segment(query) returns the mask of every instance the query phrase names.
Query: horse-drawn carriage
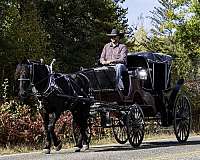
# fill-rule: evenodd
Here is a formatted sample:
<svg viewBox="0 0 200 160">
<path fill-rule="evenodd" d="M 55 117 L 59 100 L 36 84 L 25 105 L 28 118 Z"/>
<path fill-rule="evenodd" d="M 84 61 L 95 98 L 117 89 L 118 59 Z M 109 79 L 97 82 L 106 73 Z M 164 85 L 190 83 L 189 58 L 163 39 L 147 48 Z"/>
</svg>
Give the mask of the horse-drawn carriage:
<svg viewBox="0 0 200 160">
<path fill-rule="evenodd" d="M 72 75 L 54 74 L 52 77 L 52 66 L 42 74 L 45 76 L 36 82 L 34 82 L 33 73 L 31 76 L 33 80 L 28 79 L 33 84 L 38 84 L 46 80 L 49 86 L 41 92 L 45 98 L 53 93 L 57 98 L 61 97 L 62 104 L 65 105 L 71 106 L 77 103 L 81 102 L 81 105 L 86 104 L 90 104 L 90 110 L 89 127 L 91 126 L 95 127 L 94 121 L 100 118 L 101 123 L 99 127 L 112 127 L 116 141 L 122 144 L 125 143 L 129 140 L 130 144 L 134 147 L 139 146 L 143 141 L 145 129 L 145 119 L 161 119 L 161 125 L 167 127 L 173 125 L 176 137 L 179 142 L 185 142 L 188 138 L 190 132 L 191 120 L 191 108 L 190 103 L 186 95 L 181 92 L 184 81 L 183 79 L 179 79 L 176 84 L 172 87 L 171 80 L 172 57 L 171 56 L 159 53 L 145 52 L 140 52 L 138 53 L 129 53 L 127 59 L 127 72 L 123 73 L 124 90 L 122 91 L 116 88 L 115 79 L 115 70 L 113 66 L 104 66 L 88 69 L 84 69 Z M 20 79 L 20 82 L 27 82 L 27 75 Z M 48 103 L 52 102 L 50 97 Z M 33 65 L 30 71 L 33 72 Z M 35 88 L 40 90 L 40 86 Z M 50 75 L 45 72 L 47 72 L 51 73 Z"/>
</svg>

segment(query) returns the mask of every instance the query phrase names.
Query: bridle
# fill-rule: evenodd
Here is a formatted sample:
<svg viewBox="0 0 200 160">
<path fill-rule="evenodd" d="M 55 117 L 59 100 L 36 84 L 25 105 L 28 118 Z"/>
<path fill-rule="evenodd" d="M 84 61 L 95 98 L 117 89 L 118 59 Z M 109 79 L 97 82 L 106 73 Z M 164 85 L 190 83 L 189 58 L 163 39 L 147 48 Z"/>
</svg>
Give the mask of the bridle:
<svg viewBox="0 0 200 160">
<path fill-rule="evenodd" d="M 19 78 L 18 81 L 20 81 L 20 91 L 21 91 L 24 80 L 25 81 L 27 82 L 28 80 L 29 84 L 28 86 L 25 91 L 24 87 L 23 90 L 25 93 L 32 88 L 32 75 L 31 77 L 32 73 L 32 68 L 31 70 L 32 66 L 29 64 L 21 64 L 21 69 L 19 74 Z M 27 73 L 27 68 L 29 71 L 29 73 Z M 26 76 L 29 75 L 29 77 Z M 22 96 L 21 94 L 20 96 Z M 24 98 L 26 98 L 25 96 Z"/>
<path fill-rule="evenodd" d="M 20 93 L 23 88 L 24 95 L 20 95 L 21 98 L 24 99 L 31 97 L 35 97 L 34 98 L 38 104 L 37 106 L 38 110 L 41 109 L 42 109 L 42 104 L 40 100 L 39 99 L 40 95 L 38 91 L 36 89 L 35 85 L 36 85 L 40 83 L 45 79 L 46 79 L 50 76 L 49 75 L 39 82 L 37 82 L 37 84 L 34 84 L 34 75 L 35 77 L 34 72 L 35 74 L 34 70 L 34 68 L 35 70 L 34 65 L 38 65 L 39 64 L 33 62 L 29 62 L 26 64 L 21 64 L 21 69 L 19 74 L 20 76 L 18 80 L 19 82 L 20 80 Z M 27 87 L 25 90 L 23 87 L 23 85 L 22 87 L 24 81 L 29 82 Z M 28 76 L 28 77 L 25 76 L 29 75 Z"/>
</svg>

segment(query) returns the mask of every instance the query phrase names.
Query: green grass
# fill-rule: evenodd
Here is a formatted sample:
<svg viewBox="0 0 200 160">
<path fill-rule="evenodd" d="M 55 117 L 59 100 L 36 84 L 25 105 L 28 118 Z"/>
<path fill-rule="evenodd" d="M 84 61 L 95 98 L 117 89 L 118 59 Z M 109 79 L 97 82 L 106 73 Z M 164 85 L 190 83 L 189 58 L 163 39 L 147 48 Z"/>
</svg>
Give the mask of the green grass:
<svg viewBox="0 0 200 160">
<path fill-rule="evenodd" d="M 27 153 L 31 152 L 36 151 L 39 149 L 40 151 L 39 147 L 38 149 L 33 148 L 35 147 L 27 146 L 14 146 L 10 147 L 12 146 L 9 146 L 5 147 L 0 147 L 0 155 L 14 154 L 17 153 Z"/>
</svg>

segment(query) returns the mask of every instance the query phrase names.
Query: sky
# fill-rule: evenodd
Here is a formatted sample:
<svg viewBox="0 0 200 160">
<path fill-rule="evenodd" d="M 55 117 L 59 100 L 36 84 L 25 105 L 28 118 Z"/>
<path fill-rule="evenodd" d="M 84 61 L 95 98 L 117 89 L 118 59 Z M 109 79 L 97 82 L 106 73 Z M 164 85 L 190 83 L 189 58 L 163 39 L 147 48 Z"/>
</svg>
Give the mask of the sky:
<svg viewBox="0 0 200 160">
<path fill-rule="evenodd" d="M 154 7 L 158 7 L 159 5 L 158 1 L 156 0 L 126 0 L 123 5 L 123 7 L 127 8 L 128 6 L 128 12 L 127 16 L 128 20 L 128 24 L 131 26 L 134 25 L 132 26 L 140 25 L 140 24 L 142 21 L 139 21 L 138 18 L 139 17 L 142 15 L 145 19 L 144 18 L 143 23 L 146 30 L 149 30 L 152 25 L 151 26 L 150 20 L 144 17 L 146 17 L 151 15 L 150 11 L 153 11 L 154 9 Z"/>
</svg>

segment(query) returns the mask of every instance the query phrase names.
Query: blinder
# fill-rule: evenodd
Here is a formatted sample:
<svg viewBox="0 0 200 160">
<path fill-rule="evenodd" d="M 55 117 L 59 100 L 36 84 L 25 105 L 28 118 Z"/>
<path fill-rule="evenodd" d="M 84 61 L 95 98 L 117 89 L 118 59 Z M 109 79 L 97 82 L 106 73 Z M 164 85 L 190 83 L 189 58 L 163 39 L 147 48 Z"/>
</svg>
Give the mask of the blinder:
<svg viewBox="0 0 200 160">
<path fill-rule="evenodd" d="M 17 80 L 20 81 L 20 92 L 19 90 L 20 97 L 25 99 L 26 98 L 32 95 L 33 91 L 32 93 L 33 88 L 32 90 L 33 86 L 33 82 L 32 84 L 34 76 L 33 75 L 33 64 L 29 64 L 31 63 L 27 64 L 22 64 L 21 67 L 20 76 L 21 77 Z M 27 86 L 26 87 L 26 88 L 23 87 Z"/>
</svg>

